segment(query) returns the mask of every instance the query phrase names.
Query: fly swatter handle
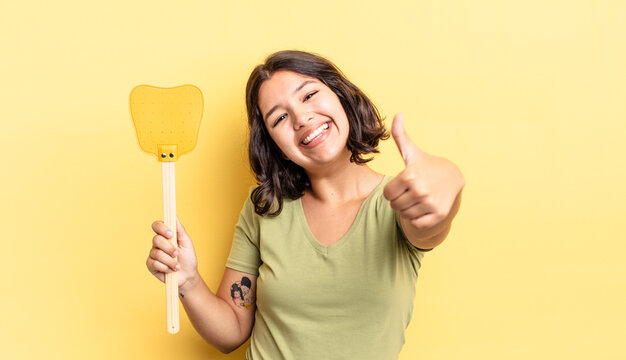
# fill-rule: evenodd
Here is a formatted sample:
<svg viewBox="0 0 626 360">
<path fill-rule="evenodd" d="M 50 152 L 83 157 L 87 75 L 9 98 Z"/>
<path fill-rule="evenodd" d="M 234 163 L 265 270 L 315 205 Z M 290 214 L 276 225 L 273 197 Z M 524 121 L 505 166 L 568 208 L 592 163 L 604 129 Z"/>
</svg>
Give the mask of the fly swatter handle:
<svg viewBox="0 0 626 360">
<path fill-rule="evenodd" d="M 171 230 L 173 235 L 170 241 L 174 246 L 178 247 L 177 241 L 176 206 L 175 183 L 175 162 L 162 162 L 163 186 L 164 224 Z M 170 272 L 165 274 L 167 310 L 167 329 L 170 334 L 176 334 L 179 330 L 179 312 L 178 289 L 178 278 L 176 272 Z"/>
</svg>

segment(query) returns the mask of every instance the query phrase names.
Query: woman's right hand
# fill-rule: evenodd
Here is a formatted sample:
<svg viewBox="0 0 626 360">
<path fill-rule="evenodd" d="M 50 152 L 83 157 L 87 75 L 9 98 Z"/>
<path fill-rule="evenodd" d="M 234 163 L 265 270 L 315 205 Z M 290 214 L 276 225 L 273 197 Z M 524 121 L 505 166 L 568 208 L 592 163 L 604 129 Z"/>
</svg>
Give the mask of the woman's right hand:
<svg viewBox="0 0 626 360">
<path fill-rule="evenodd" d="M 199 278 L 197 267 L 197 259 L 193 245 L 191 240 L 184 228 L 177 218 L 177 233 L 178 247 L 172 245 L 169 239 L 173 236 L 171 232 L 162 221 L 157 221 L 152 224 L 152 229 L 156 234 L 152 240 L 152 247 L 146 262 L 149 271 L 157 278 L 161 281 L 165 283 L 165 274 L 173 271 L 177 271 L 178 283 L 179 289 L 189 282 L 193 282 Z"/>
</svg>

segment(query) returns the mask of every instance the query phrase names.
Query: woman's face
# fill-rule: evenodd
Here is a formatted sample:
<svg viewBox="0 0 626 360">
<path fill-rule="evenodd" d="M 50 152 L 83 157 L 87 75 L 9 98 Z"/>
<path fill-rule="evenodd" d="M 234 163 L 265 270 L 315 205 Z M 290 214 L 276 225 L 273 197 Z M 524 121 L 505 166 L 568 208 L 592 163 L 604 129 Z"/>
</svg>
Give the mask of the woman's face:
<svg viewBox="0 0 626 360">
<path fill-rule="evenodd" d="M 307 170 L 313 170 L 324 167 L 337 160 L 345 160 L 347 154 L 349 159 L 350 152 L 347 148 L 349 125 L 346 114 L 336 94 L 318 79 L 290 71 L 282 70 L 274 73 L 271 78 L 263 82 L 259 90 L 259 106 L 268 132 L 283 153 L 285 157 Z"/>
</svg>

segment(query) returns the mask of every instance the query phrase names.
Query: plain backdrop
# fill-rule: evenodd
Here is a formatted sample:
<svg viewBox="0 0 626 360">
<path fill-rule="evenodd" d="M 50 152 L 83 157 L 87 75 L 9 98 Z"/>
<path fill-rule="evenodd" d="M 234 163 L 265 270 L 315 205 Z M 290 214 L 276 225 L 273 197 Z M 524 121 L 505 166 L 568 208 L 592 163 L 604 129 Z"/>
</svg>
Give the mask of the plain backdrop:
<svg viewBox="0 0 626 360">
<path fill-rule="evenodd" d="M 197 148 L 176 163 L 178 214 L 195 243 L 202 275 L 212 289 L 218 289 L 238 214 L 253 179 L 247 164 L 244 89 L 249 72 L 273 51 L 296 48 L 319 53 L 336 63 L 375 103 L 389 126 L 395 112 L 404 112 L 406 128 L 415 143 L 427 152 L 454 160 L 467 179 L 461 208 L 448 239 L 424 258 L 417 285 L 414 311 L 400 359 L 626 359 L 623 342 L 626 331 L 626 237 L 624 233 L 626 167 L 626 3 L 617 0 L 340 1 L 65 1 L 3 1 L 0 5 L 0 154 L 2 158 L 0 214 L 3 224 L 0 348 L 5 359 L 243 359 L 246 345 L 225 356 L 199 338 L 181 309 L 181 332 L 175 336 L 166 333 L 165 286 L 148 273 L 145 264 L 153 234 L 149 224 L 162 217 L 161 164 L 138 148 L 127 99 L 134 85 L 173 86 L 192 83 L 204 92 L 205 108 Z M 384 142 L 371 166 L 378 171 L 395 176 L 404 166 L 392 139 Z"/>
</svg>

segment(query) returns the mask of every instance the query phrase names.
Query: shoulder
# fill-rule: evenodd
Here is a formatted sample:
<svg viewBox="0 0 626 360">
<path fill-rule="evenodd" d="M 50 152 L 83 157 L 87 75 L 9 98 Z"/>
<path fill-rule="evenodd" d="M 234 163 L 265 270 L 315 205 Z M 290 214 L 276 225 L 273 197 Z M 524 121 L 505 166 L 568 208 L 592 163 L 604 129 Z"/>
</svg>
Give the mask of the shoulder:
<svg viewBox="0 0 626 360">
<path fill-rule="evenodd" d="M 283 198 L 282 210 L 279 214 L 274 216 L 265 214 L 266 215 L 259 215 L 256 211 L 256 206 L 253 200 L 253 192 L 259 186 L 252 186 L 248 189 L 248 193 L 241 210 L 240 217 L 244 218 L 249 222 L 258 224 L 270 221 L 275 221 L 279 219 L 282 219 L 293 216 L 293 213 L 297 211 L 300 199 L 295 199 Z M 271 210 L 274 210 L 277 204 L 273 204 Z"/>
<path fill-rule="evenodd" d="M 375 206 L 379 210 L 392 210 L 389 204 L 389 201 L 385 198 L 383 193 L 385 185 L 393 178 L 388 175 L 384 175 L 380 182 L 372 192 L 369 197 L 371 202 L 370 206 Z"/>
</svg>

